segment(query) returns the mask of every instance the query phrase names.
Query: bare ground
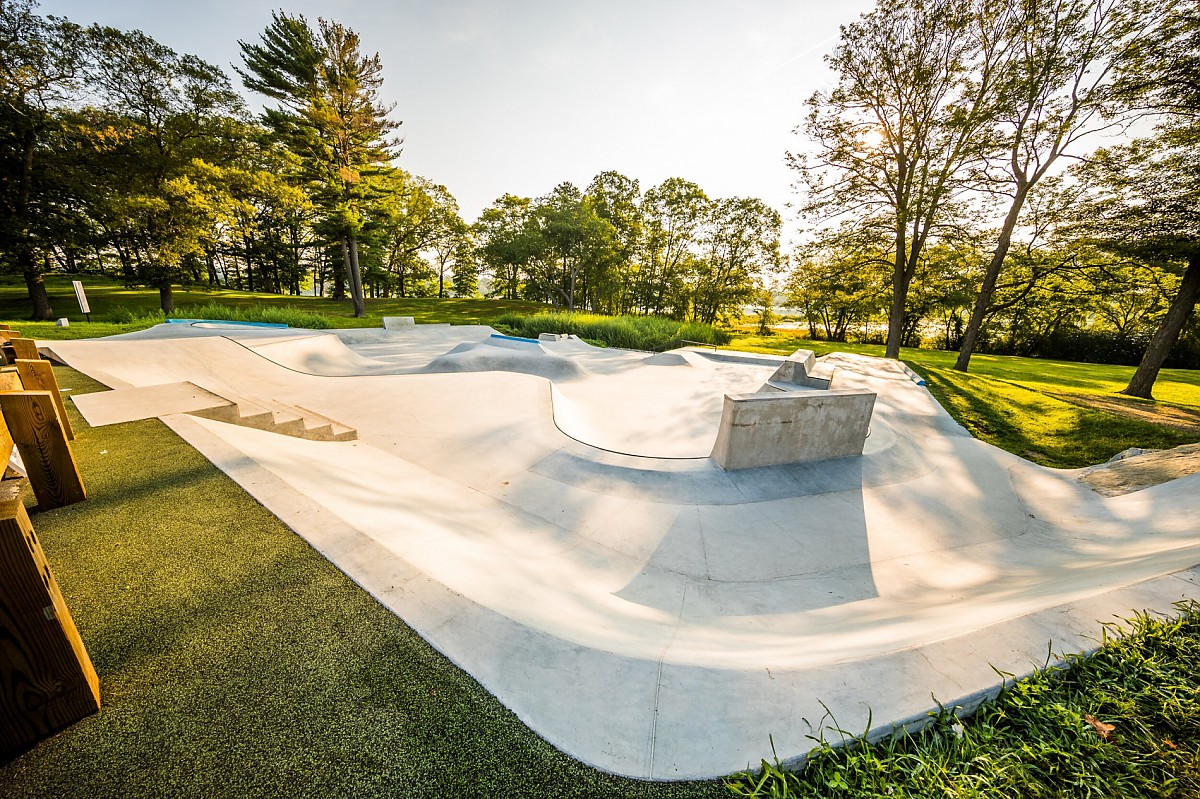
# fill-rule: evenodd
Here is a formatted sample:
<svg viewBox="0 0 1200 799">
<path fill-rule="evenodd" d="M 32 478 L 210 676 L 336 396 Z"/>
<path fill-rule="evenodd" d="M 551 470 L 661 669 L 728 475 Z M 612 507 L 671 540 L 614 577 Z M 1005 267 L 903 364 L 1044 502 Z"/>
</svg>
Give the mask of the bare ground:
<svg viewBox="0 0 1200 799">
<path fill-rule="evenodd" d="M 1117 496 L 1130 493 L 1188 475 L 1200 472 L 1200 443 L 1183 445 L 1172 449 L 1146 452 L 1116 459 L 1107 463 L 1080 470 L 1079 480 L 1104 496 Z M 1054 394 L 1055 397 L 1071 403 L 1200 435 L 1200 411 L 1125 397 L 1070 394 Z"/>
</svg>

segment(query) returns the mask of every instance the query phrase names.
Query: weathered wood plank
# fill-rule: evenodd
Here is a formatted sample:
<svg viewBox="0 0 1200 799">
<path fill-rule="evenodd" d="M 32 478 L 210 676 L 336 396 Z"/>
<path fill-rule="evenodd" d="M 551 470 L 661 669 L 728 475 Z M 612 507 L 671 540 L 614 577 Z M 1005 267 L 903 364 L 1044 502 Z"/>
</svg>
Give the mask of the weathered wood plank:
<svg viewBox="0 0 1200 799">
<path fill-rule="evenodd" d="M 24 464 L 40 511 L 75 503 L 87 499 L 84 486 L 64 431 L 58 421 L 58 413 L 53 399 L 47 391 L 0 392 L 0 409 Z"/>
<path fill-rule="evenodd" d="M 4 463 L 4 469 L 5 477 L 7 477 L 9 471 L 16 471 L 9 469 L 8 464 L 14 448 L 14 443 L 7 426 L 4 422 L 2 416 L 0 416 L 0 463 Z"/>
<path fill-rule="evenodd" d="M 19 374 L 16 370 L 9 368 L 0 372 L 0 390 L 5 391 L 19 391 L 25 389 Z"/>
<path fill-rule="evenodd" d="M 15 338 L 21 338 L 23 334 L 19 331 L 6 329 L 4 330 L 0 330 L 0 338 L 2 338 L 6 341 L 10 341 Z"/>
<path fill-rule="evenodd" d="M 13 349 L 16 358 L 21 359 L 38 360 L 41 358 L 35 340 L 24 338 L 13 338 L 9 342 Z"/>
<path fill-rule="evenodd" d="M 100 708 L 99 680 L 67 608 L 19 496 L 20 480 L 7 480 L 0 484 L 0 642 L 0 753 L 11 757 Z"/>
<path fill-rule="evenodd" d="M 21 384 L 25 390 L 49 391 L 56 406 L 60 423 L 68 440 L 74 440 L 75 436 L 67 414 L 65 404 L 51 362 L 44 360 L 35 360 L 17 359 L 16 364 Z"/>
</svg>

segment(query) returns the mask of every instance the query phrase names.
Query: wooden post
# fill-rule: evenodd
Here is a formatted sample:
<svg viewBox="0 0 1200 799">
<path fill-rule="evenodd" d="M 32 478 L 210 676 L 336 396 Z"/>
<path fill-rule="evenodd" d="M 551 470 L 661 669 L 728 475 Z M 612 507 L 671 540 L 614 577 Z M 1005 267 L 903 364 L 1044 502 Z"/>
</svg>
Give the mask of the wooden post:
<svg viewBox="0 0 1200 799">
<path fill-rule="evenodd" d="M 41 356 L 34 340 L 21 337 L 11 339 L 9 343 L 12 347 L 16 358 L 18 359 L 39 360 Z"/>
<path fill-rule="evenodd" d="M 20 381 L 24 390 L 37 390 L 50 392 L 56 406 L 59 420 L 68 440 L 75 440 L 73 432 L 66 410 L 63 398 L 51 362 L 44 360 L 35 360 L 17 359 L 16 364 Z M 0 385 L 4 380 L 0 379 Z"/>
<path fill-rule="evenodd" d="M 57 410 L 53 399 L 47 391 L 0 392 L 0 409 L 26 469 L 40 510 L 45 510 L 78 502 L 87 498 L 84 486 L 64 431 L 59 423 Z"/>
<path fill-rule="evenodd" d="M 0 754 L 12 757 L 100 708 L 99 680 L 44 555 L 20 498 L 21 480 L 0 481 L 0 662 Z"/>
</svg>

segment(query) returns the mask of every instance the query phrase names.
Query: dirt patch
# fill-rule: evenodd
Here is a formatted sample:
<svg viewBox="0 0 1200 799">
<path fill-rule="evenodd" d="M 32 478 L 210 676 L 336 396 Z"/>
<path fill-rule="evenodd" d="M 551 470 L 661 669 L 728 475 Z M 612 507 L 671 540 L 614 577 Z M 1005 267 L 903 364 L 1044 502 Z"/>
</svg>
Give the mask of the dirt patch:
<svg viewBox="0 0 1200 799">
<path fill-rule="evenodd" d="M 1048 395 L 1069 403 L 1099 410 L 1122 416 L 1165 426 L 1200 435 L 1200 411 L 1182 408 L 1165 404 L 1126 397 L 1053 393 Z"/>
<path fill-rule="evenodd" d="M 1167 450 L 1151 451 L 1081 470 L 1078 479 L 1101 495 L 1111 497 L 1130 493 L 1181 477 L 1200 472 L 1200 443 L 1185 445 Z"/>
</svg>

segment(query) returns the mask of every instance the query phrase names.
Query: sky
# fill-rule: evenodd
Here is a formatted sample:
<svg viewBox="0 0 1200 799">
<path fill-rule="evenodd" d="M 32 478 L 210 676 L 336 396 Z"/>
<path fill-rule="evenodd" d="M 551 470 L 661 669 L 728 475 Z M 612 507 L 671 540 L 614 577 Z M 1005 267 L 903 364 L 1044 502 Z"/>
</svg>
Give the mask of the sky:
<svg viewBox="0 0 1200 799">
<path fill-rule="evenodd" d="M 822 59 L 836 44 L 839 24 L 851 22 L 875 4 L 864 0 L 369 0 L 298 0 L 282 8 L 287 14 L 335 20 L 358 32 L 364 52 L 381 54 L 385 78 L 381 98 L 392 104 L 405 144 L 396 165 L 448 187 L 469 222 L 504 192 L 537 198 L 567 180 L 584 189 L 597 173 L 613 169 L 639 181 L 643 191 L 673 176 L 696 182 L 711 197 L 758 197 L 782 213 L 788 240 L 797 234 L 793 172 L 784 165 L 785 152 L 804 146 L 792 130 L 804 120 L 804 101 L 816 90 L 829 88 L 834 78 Z M 231 65 L 241 65 L 238 41 L 256 42 L 278 4 L 256 0 L 202 0 L 184 3 L 159 0 L 41 0 L 38 12 L 144 32 L 178 52 L 194 54 L 225 69 L 241 89 Z M 243 90 L 252 108 L 263 100 Z"/>
</svg>

